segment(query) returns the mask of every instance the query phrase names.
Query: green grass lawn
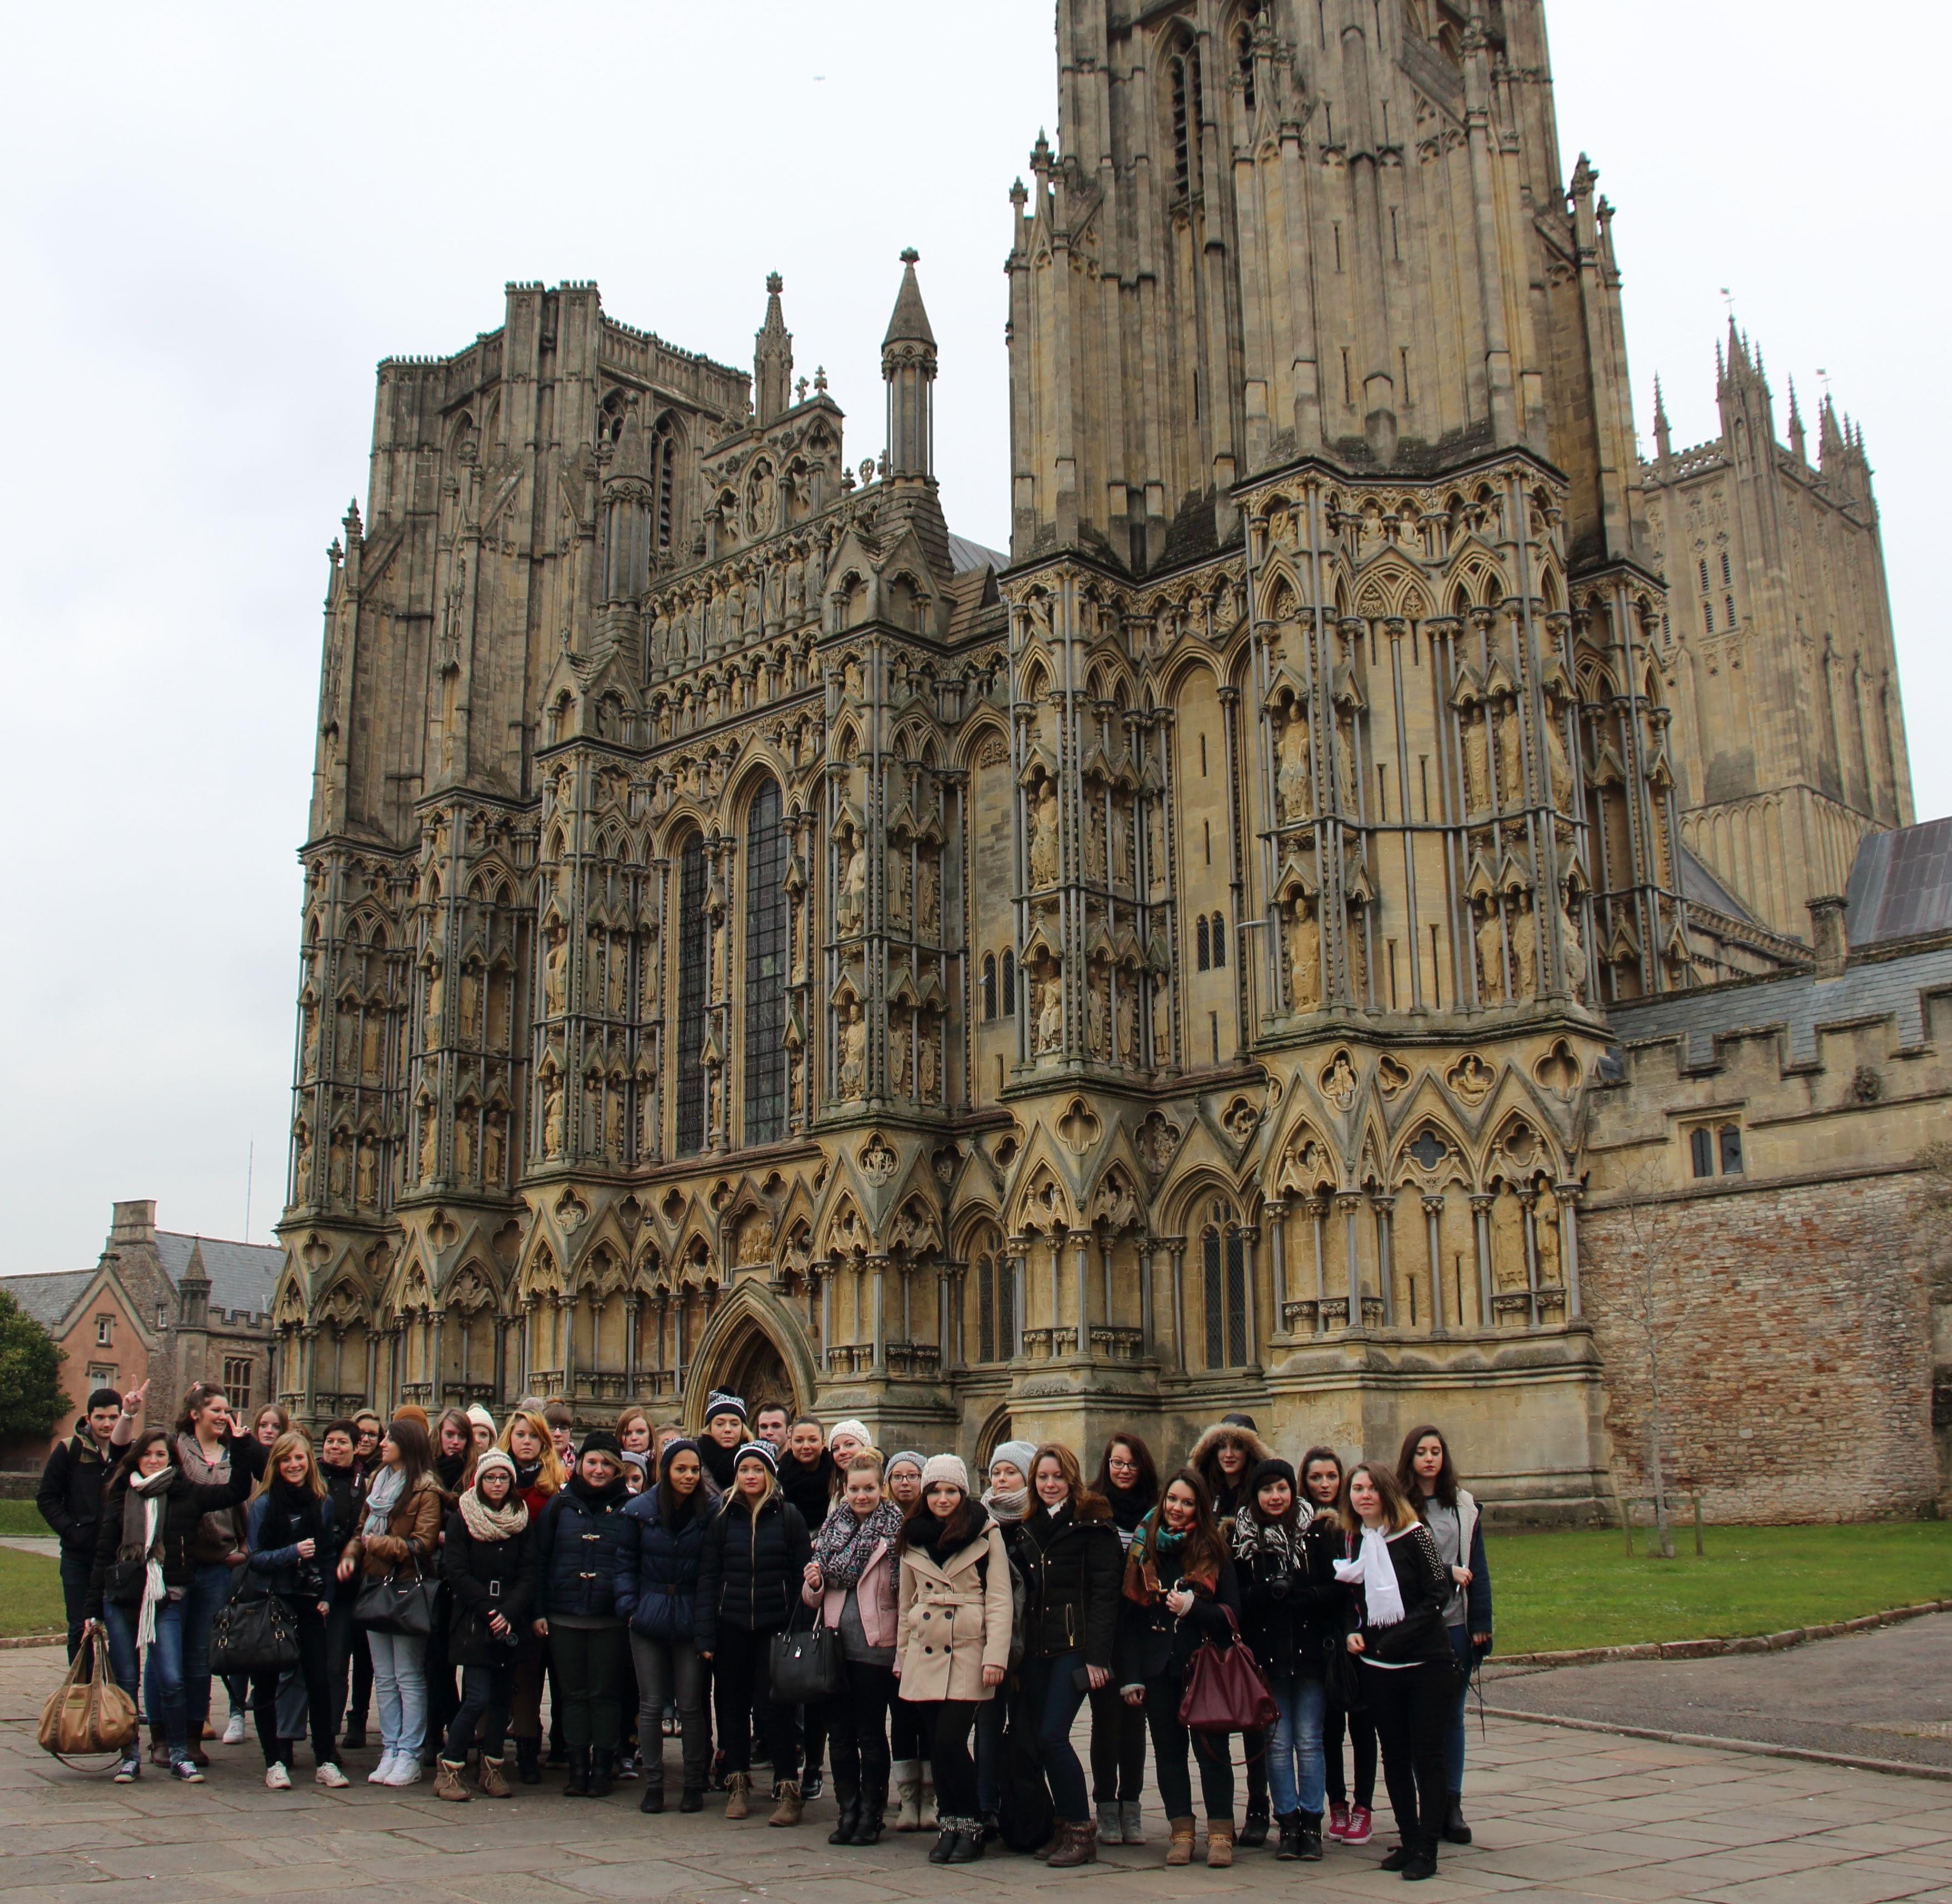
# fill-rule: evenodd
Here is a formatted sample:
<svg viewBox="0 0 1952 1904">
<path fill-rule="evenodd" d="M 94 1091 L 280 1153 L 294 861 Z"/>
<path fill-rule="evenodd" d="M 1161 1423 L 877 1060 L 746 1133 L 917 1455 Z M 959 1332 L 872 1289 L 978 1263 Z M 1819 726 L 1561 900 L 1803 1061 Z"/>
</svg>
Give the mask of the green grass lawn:
<svg viewBox="0 0 1952 1904">
<path fill-rule="evenodd" d="M 30 1499 L 0 1499 L 0 1535 L 50 1537 L 52 1531 L 43 1521 L 34 1502 Z"/>
<path fill-rule="evenodd" d="M 65 1616 L 57 1559 L 0 1547 L 0 1637 L 65 1630 Z"/>
<path fill-rule="evenodd" d="M 1487 1555 L 1494 1586 L 1497 1650 L 1500 1654 L 1700 1637 L 1737 1637 L 1843 1620 L 1932 1599 L 1952 1598 L 1952 1521 L 1705 1530 L 1703 1557 L 1694 1556 L 1691 1526 L 1675 1529 L 1676 1559 L 1648 1559 L 1645 1531 L 1637 1532 L 1633 1559 L 1619 1530 L 1559 1531 L 1491 1535 Z"/>
</svg>

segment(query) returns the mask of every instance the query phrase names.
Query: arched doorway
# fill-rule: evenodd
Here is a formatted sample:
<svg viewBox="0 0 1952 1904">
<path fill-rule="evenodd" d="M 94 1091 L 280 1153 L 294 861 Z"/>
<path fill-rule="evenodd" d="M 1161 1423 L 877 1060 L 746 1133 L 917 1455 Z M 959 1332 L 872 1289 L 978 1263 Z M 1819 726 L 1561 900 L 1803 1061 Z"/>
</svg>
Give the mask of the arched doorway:
<svg viewBox="0 0 1952 1904">
<path fill-rule="evenodd" d="M 721 1391 L 740 1396 L 747 1404 L 749 1419 L 763 1402 L 783 1400 L 793 1414 L 799 1413 L 809 1398 L 801 1394 L 788 1358 L 771 1334 L 755 1317 L 748 1316 L 715 1346 L 709 1345 L 687 1375 L 683 1414 L 687 1426 L 694 1431 L 702 1427 L 704 1408 L 711 1393 Z"/>
</svg>

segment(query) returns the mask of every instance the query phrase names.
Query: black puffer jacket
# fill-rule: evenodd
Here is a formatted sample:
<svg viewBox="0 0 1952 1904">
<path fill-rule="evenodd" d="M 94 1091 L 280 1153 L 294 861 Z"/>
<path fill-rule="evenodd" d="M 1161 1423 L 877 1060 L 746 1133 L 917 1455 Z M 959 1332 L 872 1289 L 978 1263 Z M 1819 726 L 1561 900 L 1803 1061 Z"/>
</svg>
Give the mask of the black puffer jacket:
<svg viewBox="0 0 1952 1904">
<path fill-rule="evenodd" d="M 192 1584 L 197 1564 L 193 1552 L 202 1517 L 208 1513 L 227 1513 L 242 1506 L 250 1491 L 252 1480 L 241 1464 L 233 1463 L 231 1480 L 202 1487 L 192 1483 L 178 1469 L 165 1496 L 160 1530 L 160 1559 L 165 1589 L 186 1590 Z M 111 1567 L 122 1555 L 124 1507 L 129 1490 L 129 1477 L 118 1470 L 102 1493 L 95 1546 L 84 1610 L 86 1618 L 101 1618 Z M 120 1600 L 118 1604 L 139 1604 L 139 1589 L 135 1601 Z M 126 1558 L 139 1558 L 133 1551 Z"/>
<path fill-rule="evenodd" d="M 471 1534 L 458 1509 L 446 1520 L 442 1553 L 442 1577 L 447 1587 L 449 1620 L 448 1656 L 452 1665 L 483 1666 L 503 1664 L 535 1649 L 531 1623 L 540 1609 L 540 1552 L 538 1529 L 532 1522 L 518 1534 L 499 1540 L 480 1540 Z M 488 1627 L 488 1618 L 497 1612 L 508 1622 L 515 1636 L 513 1644 L 496 1638 Z"/>
<path fill-rule="evenodd" d="M 1331 1520 L 1300 1529 L 1294 1539 L 1292 1564 L 1284 1565 L 1264 1549 L 1243 1555 L 1236 1548 L 1235 1564 L 1241 1594 L 1243 1634 L 1268 1676 L 1321 1680 L 1325 1674 L 1325 1648 L 1343 1643 L 1342 1610 L 1348 1595 L 1334 1574 L 1333 1561 L 1343 1556 L 1340 1531 Z"/>
<path fill-rule="evenodd" d="M 822 1524 L 832 1505 L 836 1468 L 831 1455 L 823 1447 L 816 1461 L 810 1465 L 801 1462 L 789 1453 L 782 1455 L 777 1471 L 780 1490 L 798 1511 L 810 1530 Z"/>
<path fill-rule="evenodd" d="M 602 1489 L 591 1488 L 574 1476 L 544 1511 L 538 1537 L 542 1580 L 542 1610 L 546 1615 L 566 1615 L 608 1624 L 616 1623 L 615 1582 L 625 1532 L 623 1510 L 630 1497 L 621 1477 Z"/>
<path fill-rule="evenodd" d="M 811 1555 L 811 1537 L 799 1512 L 775 1492 L 767 1497 L 755 1515 L 749 1512 L 743 1496 L 730 1495 L 710 1523 L 700 1552 L 694 1617 L 694 1643 L 701 1652 L 716 1649 L 720 1623 L 755 1634 L 783 1630 L 799 1600 L 802 1576 Z"/>
<path fill-rule="evenodd" d="M 1095 1497 L 1087 1497 L 1087 1512 L 1081 1518 L 1068 1502 L 1053 1515 L 1041 1504 L 1022 1521 L 1014 1556 L 1027 1585 L 1025 1659 L 1050 1659 L 1081 1649 L 1086 1665 L 1109 1668 L 1112 1664 L 1125 1556 L 1109 1509 Z"/>
</svg>

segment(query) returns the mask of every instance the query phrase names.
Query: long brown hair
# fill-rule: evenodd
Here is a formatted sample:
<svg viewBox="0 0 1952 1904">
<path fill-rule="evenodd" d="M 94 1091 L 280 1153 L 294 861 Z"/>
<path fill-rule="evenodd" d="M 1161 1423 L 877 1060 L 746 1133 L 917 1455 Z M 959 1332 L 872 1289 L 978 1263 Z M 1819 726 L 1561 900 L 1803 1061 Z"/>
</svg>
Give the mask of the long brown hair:
<svg viewBox="0 0 1952 1904">
<path fill-rule="evenodd" d="M 1228 1558 L 1228 1546 L 1215 1516 L 1211 1490 L 1197 1469 L 1185 1466 L 1165 1479 L 1158 1505 L 1150 1512 L 1133 1544 L 1132 1552 L 1142 1565 L 1156 1566 L 1158 1540 L 1167 1530 L 1165 1523 L 1165 1496 L 1175 1483 L 1184 1484 L 1194 1497 L 1194 1523 L 1185 1536 L 1175 1571 L 1183 1577 L 1205 1577 L 1217 1583 L 1221 1569 Z"/>
<path fill-rule="evenodd" d="M 1364 1530 L 1361 1518 L 1352 1505 L 1351 1496 L 1353 1480 L 1359 1474 L 1368 1476 L 1376 1490 L 1387 1530 L 1393 1534 L 1419 1524 L 1419 1518 L 1392 1471 L 1381 1464 L 1364 1462 L 1353 1465 L 1344 1476 L 1340 1503 L 1340 1516 L 1346 1533 L 1358 1537 Z"/>
<path fill-rule="evenodd" d="M 561 1492 L 567 1477 L 555 1449 L 546 1421 L 540 1412 L 519 1407 L 512 1412 L 502 1428 L 496 1445 L 515 1459 L 510 1440 L 513 1428 L 518 1422 L 527 1427 L 540 1444 L 537 1477 L 533 1484 L 547 1496 Z"/>
<path fill-rule="evenodd" d="M 1146 1443 L 1134 1432 L 1121 1429 L 1109 1436 L 1103 1450 L 1099 1468 L 1092 1483 L 1093 1491 L 1109 1499 L 1115 1485 L 1110 1477 L 1109 1463 L 1113 1448 L 1122 1445 L 1128 1448 L 1138 1473 L 1138 1482 L 1133 1492 L 1145 1497 L 1147 1506 L 1156 1505 L 1161 1492 L 1156 1461 Z"/>
<path fill-rule="evenodd" d="M 1045 1458 L 1055 1460 L 1066 1486 L 1068 1502 L 1077 1521 L 1109 1518 L 1109 1503 L 1086 1485 L 1078 1458 L 1069 1447 L 1053 1441 L 1046 1441 L 1034 1451 L 1026 1479 L 1034 1510 L 1043 1503 L 1036 1492 L 1036 1473 Z"/>
<path fill-rule="evenodd" d="M 897 1554 L 904 1553 L 917 1543 L 932 1545 L 936 1552 L 946 1555 L 954 1554 L 974 1538 L 979 1525 L 977 1516 L 981 1509 L 966 1488 L 960 1490 L 961 1498 L 955 1512 L 946 1518 L 936 1516 L 928 1502 L 927 1487 L 906 1512 L 896 1545 Z"/>
<path fill-rule="evenodd" d="M 1455 1509 L 1459 1483 L 1446 1436 L 1437 1426 L 1427 1424 L 1413 1428 L 1403 1442 L 1397 1464 L 1396 1479 L 1414 1507 L 1422 1499 L 1422 1483 L 1415 1471 L 1414 1459 L 1418 1445 L 1427 1437 L 1437 1440 L 1443 1452 L 1443 1464 L 1436 1480 L 1434 1494 L 1447 1507 Z"/>
<path fill-rule="evenodd" d="M 109 1478 L 109 1485 L 134 1479 L 142 1456 L 149 1448 L 159 1442 L 164 1444 L 174 1458 L 173 1432 L 160 1427 L 153 1427 L 139 1432 L 124 1451 Z"/>
</svg>

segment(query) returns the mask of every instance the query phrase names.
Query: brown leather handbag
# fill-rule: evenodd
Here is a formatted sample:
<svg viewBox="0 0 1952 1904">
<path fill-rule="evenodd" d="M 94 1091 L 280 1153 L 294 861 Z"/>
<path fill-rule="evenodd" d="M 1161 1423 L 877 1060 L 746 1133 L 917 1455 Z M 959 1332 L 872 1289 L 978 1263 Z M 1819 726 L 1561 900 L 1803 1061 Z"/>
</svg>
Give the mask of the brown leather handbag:
<svg viewBox="0 0 1952 1904">
<path fill-rule="evenodd" d="M 1231 1609 L 1223 1608 L 1231 1634 L 1231 1643 L 1222 1647 L 1210 1638 L 1203 1641 L 1188 1663 L 1178 1715 L 1180 1722 L 1193 1733 L 1213 1734 L 1265 1730 L 1274 1725 L 1280 1713 L 1255 1655 L 1240 1636 L 1237 1621 Z"/>
<path fill-rule="evenodd" d="M 63 1680 L 43 1705 L 38 1730 L 39 1742 L 44 1749 L 65 1762 L 70 1757 L 123 1752 L 136 1740 L 139 1724 L 134 1702 L 117 1682 L 111 1662 L 106 1634 L 99 1624 L 85 1628 L 81 1643 Z"/>
</svg>

